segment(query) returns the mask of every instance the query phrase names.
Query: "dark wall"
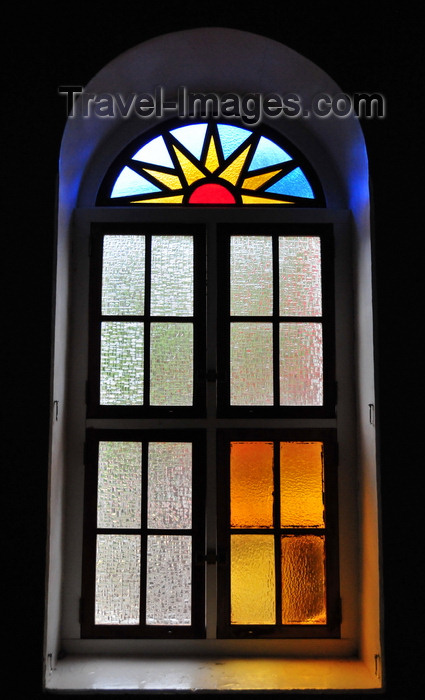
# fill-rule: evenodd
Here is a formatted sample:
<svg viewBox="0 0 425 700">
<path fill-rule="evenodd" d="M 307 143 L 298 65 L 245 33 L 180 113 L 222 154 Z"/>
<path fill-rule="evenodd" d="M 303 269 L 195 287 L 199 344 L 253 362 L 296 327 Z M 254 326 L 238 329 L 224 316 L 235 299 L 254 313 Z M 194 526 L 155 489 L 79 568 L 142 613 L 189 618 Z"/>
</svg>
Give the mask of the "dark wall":
<svg viewBox="0 0 425 700">
<path fill-rule="evenodd" d="M 6 481 L 3 510 L 8 527 L 2 573 L 10 587 L 2 600 L 7 612 L 6 645 L 11 655 L 7 672 L 23 697 L 36 697 L 40 691 L 44 584 L 51 316 L 55 191 L 59 146 L 66 118 L 65 99 L 57 94 L 58 85 L 85 85 L 97 71 L 120 53 L 142 41 L 167 32 L 201 26 L 225 26 L 258 33 L 280 41 L 317 63 L 347 92 L 380 92 L 386 97 L 387 117 L 363 121 L 370 161 L 375 204 L 374 225 L 380 440 L 382 481 L 387 683 L 386 696 L 403 699 L 416 696 L 421 661 L 417 638 L 421 622 L 419 612 L 422 589 L 420 569 L 421 535 L 419 529 L 420 474 L 424 468 L 419 427 L 422 344 L 418 332 L 423 314 L 418 282 L 423 228 L 416 217 L 415 204 L 422 198 L 417 169 L 421 167 L 419 120 L 424 108 L 420 74 L 422 57 L 418 15 L 405 3 L 346 4 L 345 11 L 322 3 L 256 3 L 247 7 L 233 3 L 153 3 L 151 8 L 141 1 L 133 3 L 37 4 L 30 9 L 19 6 L 3 21 L 2 44 L 5 49 L 2 109 L 2 195 L 2 276 L 5 281 L 2 308 L 5 391 L 2 399 Z"/>
</svg>

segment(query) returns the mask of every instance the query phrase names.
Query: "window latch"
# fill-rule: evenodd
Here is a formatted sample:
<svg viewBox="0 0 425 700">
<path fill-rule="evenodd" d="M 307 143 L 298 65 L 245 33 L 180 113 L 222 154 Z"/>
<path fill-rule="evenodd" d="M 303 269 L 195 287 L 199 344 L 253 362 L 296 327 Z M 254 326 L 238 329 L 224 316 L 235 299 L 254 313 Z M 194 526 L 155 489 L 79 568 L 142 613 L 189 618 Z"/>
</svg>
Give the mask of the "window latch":
<svg viewBox="0 0 425 700">
<path fill-rule="evenodd" d="M 198 552 L 195 559 L 197 565 L 201 565 L 205 563 L 208 565 L 220 564 L 225 562 L 225 556 L 223 552 L 217 552 L 214 550 L 208 550 L 206 554 L 202 552 Z"/>
</svg>

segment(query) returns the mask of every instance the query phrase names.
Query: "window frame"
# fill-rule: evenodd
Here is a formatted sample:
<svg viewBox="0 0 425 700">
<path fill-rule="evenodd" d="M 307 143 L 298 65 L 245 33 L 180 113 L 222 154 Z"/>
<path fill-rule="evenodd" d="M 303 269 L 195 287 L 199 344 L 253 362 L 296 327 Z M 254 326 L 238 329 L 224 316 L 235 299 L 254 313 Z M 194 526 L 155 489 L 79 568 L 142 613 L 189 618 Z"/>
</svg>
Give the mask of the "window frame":
<svg viewBox="0 0 425 700">
<path fill-rule="evenodd" d="M 87 407 L 86 420 L 90 423 L 102 422 L 102 431 L 112 434 L 118 430 L 123 440 L 133 439 L 134 429 L 115 427 L 124 421 L 130 425 L 135 418 L 149 422 L 149 430 L 165 436 L 172 428 L 178 436 L 204 420 L 208 423 L 206 398 L 210 381 L 217 385 L 218 395 L 226 373 L 223 369 L 224 354 L 218 351 L 222 342 L 224 325 L 229 322 L 229 294 L 229 265 L 223 265 L 220 255 L 235 232 L 255 234 L 262 230 L 275 239 L 280 236 L 313 235 L 321 239 L 322 319 L 326 326 L 327 349 L 324 355 L 324 368 L 326 372 L 325 395 L 328 399 L 322 407 L 278 407 L 231 407 L 221 400 L 217 402 L 214 429 L 216 435 L 220 434 L 223 425 L 231 425 L 235 420 L 253 426 L 249 431 L 264 435 L 268 432 L 257 422 L 291 419 L 300 424 L 306 419 L 318 424 L 317 434 L 323 434 L 323 426 L 329 420 L 335 420 L 335 405 L 329 409 L 329 396 L 336 399 L 335 385 L 334 312 L 334 276 L 333 223 L 277 222 L 278 214 L 267 209 L 260 218 L 263 223 L 252 223 L 247 211 L 238 208 L 235 218 L 237 223 L 227 223 L 229 210 L 215 211 L 212 223 L 210 214 L 200 216 L 192 209 L 190 223 L 175 222 L 175 210 L 167 216 L 160 212 L 154 214 L 159 221 L 145 223 L 143 215 L 133 210 L 130 221 L 115 223 L 111 222 L 110 209 L 105 211 L 104 221 L 90 223 L 89 344 Z M 100 406 L 93 398 L 92 386 L 99 379 L 100 334 L 102 283 L 102 241 L 104 235 L 113 234 L 155 235 L 161 232 L 165 235 L 179 232 L 183 235 L 193 231 L 195 246 L 195 292 L 194 314 L 199 332 L 200 346 L 195 352 L 197 369 L 194 407 Z M 199 625 L 193 627 L 195 633 L 176 631 L 169 633 L 167 629 L 153 631 L 131 626 L 111 625 L 104 629 L 90 623 L 89 618 L 94 605 L 93 582 L 90 578 L 89 552 L 93 555 L 93 547 L 84 544 L 84 590 L 92 591 L 83 595 L 82 612 L 82 638 L 203 638 Z M 246 632 L 247 637 L 284 639 L 297 638 L 334 638 L 339 636 L 339 598 L 337 576 L 332 572 L 327 604 L 330 616 L 327 626 L 295 626 L 304 628 L 297 630 L 287 626 L 270 635 L 269 630 L 252 633 L 252 626 Z M 209 313 L 206 295 L 207 258 L 209 254 L 216 279 L 215 302 L 217 313 L 217 325 L 212 332 L 217 341 L 212 353 L 217 359 L 217 373 L 212 376 L 206 353 L 207 348 L 206 333 Z M 223 545 L 216 542 L 217 553 L 212 560 L 211 548 L 196 554 L 200 562 L 217 563 L 220 581 L 223 577 L 220 550 Z M 243 636 L 218 619 L 217 638 L 237 639 Z M 94 532 L 93 515 L 86 515 L 84 530 L 91 521 L 90 530 Z M 217 598 L 217 614 L 221 615 L 226 606 L 221 604 Z M 338 536 L 332 543 L 337 561 Z M 85 488 L 94 493 L 94 488 L 89 479 Z M 274 295 L 278 290 L 276 273 L 274 279 Z M 221 581 L 220 590 L 225 592 L 225 587 Z M 223 512 L 219 504 L 219 519 Z M 226 259 L 230 264 L 230 253 Z"/>
<path fill-rule="evenodd" d="M 230 260 L 230 237 L 239 235 L 258 235 L 271 236 L 273 243 L 273 311 L 271 316 L 257 317 L 246 316 L 236 317 L 230 315 L 230 266 L 218 265 L 218 291 L 219 321 L 217 346 L 226 350 L 218 354 L 218 393 L 217 412 L 220 417 L 275 418 L 334 418 L 336 413 L 335 345 L 334 270 L 333 228 L 331 224 L 268 224 L 249 223 L 237 224 L 223 223 L 218 225 L 218 258 Z M 273 376 L 274 398 L 273 406 L 258 406 L 230 405 L 230 324 L 238 320 L 246 321 L 251 318 L 273 324 Z M 296 406 L 279 403 L 279 326 L 282 320 L 300 322 L 321 323 L 323 343 L 323 405 Z M 278 254 L 276 249 L 279 237 L 291 236 L 300 237 L 309 236 L 319 237 L 321 242 L 321 274 L 322 316 L 280 316 L 278 308 L 279 290 Z"/>
<path fill-rule="evenodd" d="M 88 357 L 89 361 L 86 402 L 88 418 L 102 417 L 106 418 L 147 417 L 157 418 L 174 416 L 181 417 L 205 416 L 205 372 L 202 361 L 205 354 L 205 297 L 204 288 L 206 257 L 205 252 L 205 227 L 196 223 L 186 224 L 144 224 L 132 224 L 94 223 L 91 228 L 90 241 L 89 339 Z M 171 235 L 192 235 L 194 246 L 194 270 L 193 343 L 193 402 L 191 406 L 153 406 L 146 403 L 139 405 L 101 405 L 100 400 L 100 376 L 101 346 L 100 329 L 103 317 L 101 306 L 103 237 L 108 234 L 119 235 L 143 235 L 148 241 L 155 235 Z M 144 364 L 144 386 L 149 392 L 150 380 L 150 357 L 149 344 L 150 336 L 149 332 L 145 335 Z M 163 323 L 172 318 L 173 322 L 184 322 L 184 317 L 152 316 L 149 311 L 138 317 L 140 323 L 149 328 L 153 317 Z M 145 288 L 148 295 L 150 287 L 150 255 L 146 254 Z M 123 316 L 113 318 L 123 320 L 134 316 Z M 144 392 L 144 398 L 150 393 Z"/>
<path fill-rule="evenodd" d="M 205 443 L 203 431 L 192 429 L 133 430 L 89 428 L 86 433 L 85 459 L 84 536 L 80 610 L 81 637 L 87 639 L 132 639 L 136 638 L 151 639 L 201 639 L 205 637 L 204 595 L 205 577 L 203 562 L 203 555 L 205 531 Z M 190 442 L 192 446 L 192 485 L 193 503 L 191 528 L 174 530 L 159 527 L 162 534 L 192 535 L 191 602 L 192 621 L 190 625 L 148 625 L 141 621 L 146 608 L 146 547 L 149 534 L 159 534 L 156 529 L 149 528 L 147 522 L 147 486 L 148 456 L 146 446 L 152 442 Z M 141 541 L 140 604 L 140 624 L 95 624 L 96 548 L 96 539 L 98 534 L 127 534 L 134 535 L 140 533 Z M 142 442 L 142 453 L 141 477 L 142 481 L 141 497 L 142 521 L 139 528 L 101 528 L 97 526 L 98 460 L 99 444 L 102 441 Z"/>
<path fill-rule="evenodd" d="M 220 486 L 218 492 L 222 494 L 219 500 L 218 535 L 218 598 L 220 609 L 218 617 L 218 637 L 223 638 L 303 639 L 340 638 L 341 612 L 339 585 L 338 490 L 338 447 L 336 430 L 327 428 L 276 428 L 250 429 L 219 429 L 217 436 L 217 479 Z M 273 515 L 273 527 L 269 529 L 243 529 L 244 534 L 261 534 L 268 533 L 274 538 L 276 595 L 275 605 L 276 621 L 275 625 L 241 624 L 232 624 L 230 617 L 230 537 L 233 532 L 243 532 L 230 526 L 230 443 L 234 442 L 245 441 L 273 442 L 274 462 L 274 494 L 279 493 L 279 458 L 278 451 L 280 442 L 308 442 L 315 441 L 323 443 L 324 516 L 325 523 L 323 528 L 304 528 L 300 527 L 282 528 L 278 522 L 279 516 L 279 498 L 274 498 Z M 283 624 L 280 619 L 280 572 L 278 551 L 280 547 L 277 541 L 282 534 L 317 534 L 325 535 L 325 580 L 327 620 L 325 624 Z"/>
</svg>

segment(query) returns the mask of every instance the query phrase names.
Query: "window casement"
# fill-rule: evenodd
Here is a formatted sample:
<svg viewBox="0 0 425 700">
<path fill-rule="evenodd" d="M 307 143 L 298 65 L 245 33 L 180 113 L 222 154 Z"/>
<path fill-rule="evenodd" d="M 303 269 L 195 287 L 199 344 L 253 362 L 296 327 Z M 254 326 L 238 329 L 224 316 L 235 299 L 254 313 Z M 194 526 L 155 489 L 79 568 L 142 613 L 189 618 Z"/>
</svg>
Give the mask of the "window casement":
<svg viewBox="0 0 425 700">
<path fill-rule="evenodd" d="M 225 191 L 231 193 L 230 207 L 262 203 L 267 207 L 322 205 L 324 199 L 310 166 L 297 155 L 259 131 L 210 122 L 157 132 L 119 156 L 106 176 L 99 195 L 99 204 L 139 207 L 139 223 L 92 223 L 90 247 L 90 289 L 87 420 L 103 421 L 102 428 L 88 427 L 86 439 L 85 522 L 81 616 L 83 638 L 299 638 L 338 637 L 340 633 L 337 510 L 336 430 L 324 427 L 326 420 L 335 418 L 333 226 L 325 223 L 282 224 L 274 213 L 261 223 L 227 220 L 226 206 L 214 220 L 203 205 L 222 206 Z M 181 205 L 197 211 L 196 222 L 178 223 L 169 208 L 163 222 L 144 222 L 144 205 Z M 268 420 L 319 421 L 315 428 L 269 428 Z M 217 584 L 211 602 L 206 595 L 206 567 L 217 566 Z M 247 520 L 234 515 L 243 509 L 250 514 Z"/>
</svg>

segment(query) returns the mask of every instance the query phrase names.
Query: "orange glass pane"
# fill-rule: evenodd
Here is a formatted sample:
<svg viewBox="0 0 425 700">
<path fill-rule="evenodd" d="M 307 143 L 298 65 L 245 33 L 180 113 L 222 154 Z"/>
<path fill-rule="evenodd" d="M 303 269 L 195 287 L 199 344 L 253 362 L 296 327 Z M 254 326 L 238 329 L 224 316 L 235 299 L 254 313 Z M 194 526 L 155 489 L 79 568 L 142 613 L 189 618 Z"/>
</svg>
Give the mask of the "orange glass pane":
<svg viewBox="0 0 425 700">
<path fill-rule="evenodd" d="M 231 528 L 249 528 L 272 527 L 273 495 L 273 444 L 265 442 L 231 442 L 230 465 L 231 520 Z"/>
<path fill-rule="evenodd" d="M 275 586 L 274 563 L 274 537 L 269 535 L 231 535 L 231 624 L 275 624 Z"/>
<path fill-rule="evenodd" d="M 324 527 L 323 506 L 323 467 L 322 458 L 323 444 L 319 442 L 281 442 L 280 447 L 280 483 L 281 527 Z"/>
<path fill-rule="evenodd" d="M 282 548 L 281 552 L 282 592 L 282 624 L 326 624 L 326 598 L 325 589 L 324 536 L 311 536 L 283 536 L 281 540 Z"/>
</svg>

